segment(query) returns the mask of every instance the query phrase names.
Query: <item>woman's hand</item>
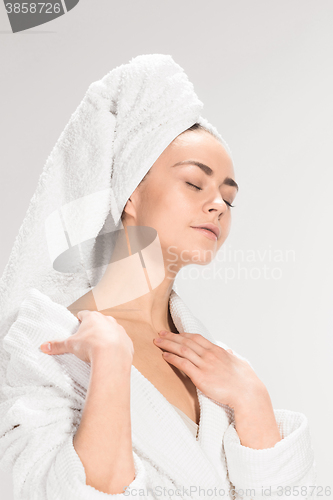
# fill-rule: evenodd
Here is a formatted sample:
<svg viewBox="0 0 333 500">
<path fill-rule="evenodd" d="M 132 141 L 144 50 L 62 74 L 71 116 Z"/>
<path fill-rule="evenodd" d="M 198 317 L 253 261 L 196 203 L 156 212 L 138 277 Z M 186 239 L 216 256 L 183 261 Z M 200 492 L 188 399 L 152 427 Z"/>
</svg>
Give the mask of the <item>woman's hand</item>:
<svg viewBox="0 0 333 500">
<path fill-rule="evenodd" d="M 192 381 L 197 388 L 210 398 L 234 409 L 241 402 L 251 401 L 258 396 L 266 394 L 266 388 L 247 361 L 241 359 L 232 353 L 231 349 L 225 349 L 211 342 L 200 334 L 184 333 L 176 334 L 168 331 L 164 336 L 161 331 L 159 339 L 154 339 L 154 344 L 164 350 L 163 357 L 167 362 L 184 372 Z"/>
<path fill-rule="evenodd" d="M 133 342 L 127 334 L 124 328 L 111 316 L 106 316 L 96 311 L 82 310 L 76 315 L 81 323 L 76 333 L 62 341 L 53 340 L 43 344 L 40 347 L 42 351 L 48 354 L 57 354 L 72 353 L 84 362 L 90 363 L 95 355 L 108 351 L 113 355 L 115 359 L 123 361 L 131 366 L 133 360 L 134 350 Z M 48 344 L 50 345 L 50 350 L 46 349 Z"/>
</svg>

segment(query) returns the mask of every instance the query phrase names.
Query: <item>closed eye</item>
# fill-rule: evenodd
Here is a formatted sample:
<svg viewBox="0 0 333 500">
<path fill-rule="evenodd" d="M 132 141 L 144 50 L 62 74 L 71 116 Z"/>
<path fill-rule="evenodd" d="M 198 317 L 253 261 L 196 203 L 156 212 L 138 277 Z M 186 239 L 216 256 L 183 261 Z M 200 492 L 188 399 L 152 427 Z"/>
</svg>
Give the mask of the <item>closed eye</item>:
<svg viewBox="0 0 333 500">
<path fill-rule="evenodd" d="M 203 189 L 199 187 L 192 184 L 188 182 L 185 183 L 197 189 L 197 190 L 201 190 Z"/>
<path fill-rule="evenodd" d="M 203 189 L 197 186 L 192 184 L 192 183 L 187 182 L 185 183 L 193 187 L 197 190 L 201 190 Z M 234 205 L 230 204 L 228 201 L 224 200 L 225 203 L 230 207 L 234 207 Z"/>
</svg>

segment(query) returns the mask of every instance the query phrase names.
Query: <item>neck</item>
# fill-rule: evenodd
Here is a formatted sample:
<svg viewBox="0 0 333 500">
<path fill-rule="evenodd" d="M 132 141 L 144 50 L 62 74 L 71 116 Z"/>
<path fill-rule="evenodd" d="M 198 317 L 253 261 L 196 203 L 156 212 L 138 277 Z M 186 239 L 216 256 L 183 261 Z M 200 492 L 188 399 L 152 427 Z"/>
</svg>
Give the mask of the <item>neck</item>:
<svg viewBox="0 0 333 500">
<path fill-rule="evenodd" d="M 92 290 L 96 310 L 113 316 L 117 319 L 124 319 L 150 326 L 155 332 L 164 329 L 176 332 L 169 310 L 169 300 L 176 274 L 168 271 L 165 265 L 165 261 L 155 229 L 139 227 L 140 231 L 135 228 L 129 231 L 125 225 L 124 230 L 119 233 L 111 259 L 101 280 Z"/>
</svg>

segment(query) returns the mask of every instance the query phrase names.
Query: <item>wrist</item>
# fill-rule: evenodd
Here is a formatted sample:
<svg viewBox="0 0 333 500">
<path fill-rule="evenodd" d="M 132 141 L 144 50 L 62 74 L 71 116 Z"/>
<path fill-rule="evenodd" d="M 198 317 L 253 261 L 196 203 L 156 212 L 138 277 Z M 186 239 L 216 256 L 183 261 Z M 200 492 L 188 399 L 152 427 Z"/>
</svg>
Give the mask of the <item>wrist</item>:
<svg viewBox="0 0 333 500">
<path fill-rule="evenodd" d="M 132 360 L 130 357 L 124 356 L 119 355 L 119 353 L 115 353 L 113 349 L 112 351 L 106 349 L 102 350 L 97 349 L 99 350 L 95 350 L 91 358 L 91 369 L 95 371 L 97 370 L 102 371 L 108 371 L 112 373 L 116 373 L 122 376 L 130 375 L 131 372 Z"/>
<path fill-rule="evenodd" d="M 238 397 L 233 407 L 235 414 L 248 414 L 252 407 L 254 410 L 264 406 L 271 406 L 271 401 L 270 396 L 266 387 L 262 382 L 260 382 L 243 393 Z"/>
<path fill-rule="evenodd" d="M 234 410 L 234 418 L 235 428 L 240 439 L 240 443 L 244 446 L 256 449 L 261 449 L 273 447 L 276 443 L 282 439 L 275 416 L 271 400 L 268 392 L 266 388 L 258 388 L 258 391 L 249 396 L 239 403 Z"/>
</svg>

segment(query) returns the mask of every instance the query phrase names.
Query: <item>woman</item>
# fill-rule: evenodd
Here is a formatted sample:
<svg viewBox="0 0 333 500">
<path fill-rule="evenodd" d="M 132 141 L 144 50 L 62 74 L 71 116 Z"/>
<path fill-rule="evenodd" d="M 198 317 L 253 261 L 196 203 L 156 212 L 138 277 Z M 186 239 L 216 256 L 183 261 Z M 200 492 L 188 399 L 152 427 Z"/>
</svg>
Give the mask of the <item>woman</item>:
<svg viewBox="0 0 333 500">
<path fill-rule="evenodd" d="M 10 355 L 3 385 L 1 449 L 3 459 L 1 465 L 13 468 L 15 498 L 107 498 L 111 495 L 126 496 L 199 498 L 208 496 L 242 498 L 258 496 L 289 497 L 291 487 L 303 487 L 306 498 L 313 494 L 315 467 L 307 420 L 303 414 L 285 410 L 273 410 L 268 392 L 248 362 L 223 344 L 216 342 L 187 308 L 173 287 L 175 277 L 183 266 L 193 263 L 204 265 L 212 260 L 229 234 L 232 205 L 238 190 L 230 150 L 214 128 L 198 114 L 201 104 L 180 67 L 167 55 L 140 56 L 104 77 L 100 87 L 94 85 L 72 128 L 66 127 L 61 146 L 53 154 L 53 169 L 39 191 L 39 206 L 47 204 L 44 214 L 49 255 L 53 261 L 53 269 L 43 269 L 43 253 L 34 269 L 40 282 L 31 281 L 15 320 L 4 338 L 4 349 Z M 111 152 L 106 127 L 97 135 L 76 124 L 109 123 L 110 116 L 102 113 L 105 99 L 112 114 L 113 148 Z M 61 209 L 52 211 L 45 194 L 57 175 L 63 195 Z M 45 292 L 56 280 L 66 298 Z M 93 145 L 90 154 L 81 156 L 87 142 Z M 97 151 L 99 158 L 90 174 L 91 161 Z M 111 191 L 105 182 L 111 167 Z M 91 102 L 95 111 L 86 120 Z M 76 301 L 67 301 L 75 289 Z M 103 152 L 95 146 L 98 139 Z M 68 176 L 68 167 L 76 176 Z"/>
</svg>

